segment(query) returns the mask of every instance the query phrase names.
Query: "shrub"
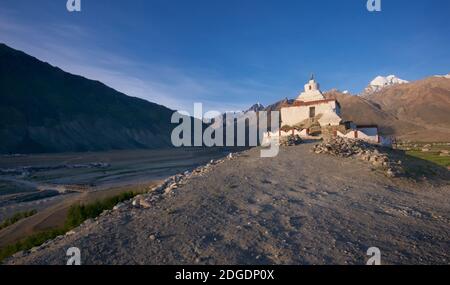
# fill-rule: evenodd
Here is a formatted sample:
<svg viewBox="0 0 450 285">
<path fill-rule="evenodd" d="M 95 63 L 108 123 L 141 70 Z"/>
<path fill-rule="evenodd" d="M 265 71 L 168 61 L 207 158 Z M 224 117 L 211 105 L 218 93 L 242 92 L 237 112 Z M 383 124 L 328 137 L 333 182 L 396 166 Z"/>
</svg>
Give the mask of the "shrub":
<svg viewBox="0 0 450 285">
<path fill-rule="evenodd" d="M 65 233 L 65 229 L 53 229 L 46 231 L 40 232 L 27 237 L 11 245 L 6 246 L 0 249 L 0 261 L 7 257 L 8 257 L 19 251 L 28 250 L 36 246 L 38 246 L 49 240 L 54 238 Z"/>
<path fill-rule="evenodd" d="M 66 220 L 65 227 L 69 229 L 73 228 L 78 226 L 86 220 L 92 218 L 99 216 L 104 210 L 110 210 L 116 205 L 121 202 L 128 200 L 132 198 L 136 195 L 134 192 L 125 192 L 116 196 L 99 201 L 93 202 L 95 203 L 85 205 L 81 204 L 74 205 L 69 208 L 68 214 Z"/>
<path fill-rule="evenodd" d="M 119 203 L 131 199 L 138 194 L 134 192 L 125 192 L 115 196 L 97 201 L 93 203 L 84 205 L 85 204 L 80 204 L 72 205 L 69 209 L 64 227 L 40 232 L 27 237 L 11 245 L 6 246 L 0 249 L 0 262 L 5 258 L 10 256 L 17 252 L 31 249 L 32 248 L 41 245 L 47 241 L 55 238 L 78 226 L 86 220 L 90 218 L 94 218 L 100 215 L 105 210 L 110 210 Z M 29 214 L 34 211 L 30 211 Z"/>
<path fill-rule="evenodd" d="M 32 210 L 30 211 L 18 212 L 11 217 L 7 219 L 4 220 L 0 225 L 0 230 L 9 226 L 23 219 L 31 216 L 37 213 L 37 211 L 36 210 Z"/>
</svg>

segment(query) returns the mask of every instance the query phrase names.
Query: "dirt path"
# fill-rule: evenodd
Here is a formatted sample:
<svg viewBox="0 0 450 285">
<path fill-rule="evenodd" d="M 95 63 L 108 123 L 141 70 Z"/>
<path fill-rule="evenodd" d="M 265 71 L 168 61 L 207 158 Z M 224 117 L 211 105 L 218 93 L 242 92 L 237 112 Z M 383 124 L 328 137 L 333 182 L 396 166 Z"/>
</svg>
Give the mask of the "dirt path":
<svg viewBox="0 0 450 285">
<path fill-rule="evenodd" d="M 212 168 L 211 172 L 202 177 L 193 178 L 186 184 L 147 209 L 128 209 L 115 211 L 78 229 L 73 233 L 28 254 L 21 254 L 7 261 L 14 264 L 66 264 L 66 249 L 73 246 L 80 247 L 82 263 L 87 264 L 343 264 L 365 264 L 367 259 L 366 252 L 369 247 L 378 247 L 381 251 L 381 263 L 386 264 L 448 264 L 450 260 L 450 203 L 449 199 L 450 183 L 444 181 L 438 186 L 427 183 L 416 183 L 402 179 L 389 179 L 360 161 L 310 153 L 311 144 L 304 144 L 299 146 L 283 148 L 277 158 L 267 159 L 260 158 L 258 149 L 249 150 L 235 160 L 229 160 Z"/>
</svg>

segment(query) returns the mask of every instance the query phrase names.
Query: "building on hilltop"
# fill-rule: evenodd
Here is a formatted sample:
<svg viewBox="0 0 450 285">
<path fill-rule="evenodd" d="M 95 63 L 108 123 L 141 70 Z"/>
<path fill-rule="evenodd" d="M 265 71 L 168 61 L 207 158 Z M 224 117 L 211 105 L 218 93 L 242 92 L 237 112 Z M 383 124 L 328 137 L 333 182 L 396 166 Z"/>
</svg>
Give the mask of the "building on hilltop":
<svg viewBox="0 0 450 285">
<path fill-rule="evenodd" d="M 287 126 L 294 127 L 316 122 L 321 126 L 339 126 L 343 120 L 340 116 L 340 110 L 341 108 L 337 100 L 333 99 L 326 99 L 320 90 L 319 85 L 315 80 L 313 75 L 308 83 L 304 86 L 304 90 L 293 103 L 289 104 L 289 103 L 283 105 L 281 109 L 281 126 Z"/>
<path fill-rule="evenodd" d="M 319 84 L 315 80 L 313 75 L 308 83 L 304 85 L 304 91 L 293 101 L 286 100 L 282 105 L 280 110 L 281 120 L 281 128 L 279 132 L 269 132 L 264 135 L 263 141 L 275 136 L 281 137 L 292 135 L 297 135 L 310 138 L 314 137 L 319 138 L 334 137 L 339 136 L 354 139 L 359 139 L 374 143 L 378 143 L 386 145 L 390 144 L 389 140 L 380 136 L 378 132 L 378 126 L 374 125 L 367 126 L 359 126 L 350 121 L 344 122 L 341 116 L 341 107 L 339 103 L 336 99 L 326 99 L 320 90 Z"/>
</svg>

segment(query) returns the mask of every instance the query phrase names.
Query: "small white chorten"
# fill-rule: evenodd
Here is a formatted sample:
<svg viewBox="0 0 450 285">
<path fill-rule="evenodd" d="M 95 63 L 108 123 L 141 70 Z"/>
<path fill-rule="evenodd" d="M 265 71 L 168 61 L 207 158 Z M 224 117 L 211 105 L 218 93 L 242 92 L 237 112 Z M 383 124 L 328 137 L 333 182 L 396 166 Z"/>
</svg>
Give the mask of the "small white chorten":
<svg viewBox="0 0 450 285">
<path fill-rule="evenodd" d="M 319 84 L 315 81 L 314 76 L 315 75 L 312 75 L 308 83 L 304 85 L 304 92 L 303 92 L 298 96 L 296 100 L 305 102 L 316 101 L 324 100 L 325 98 L 320 90 Z"/>
</svg>

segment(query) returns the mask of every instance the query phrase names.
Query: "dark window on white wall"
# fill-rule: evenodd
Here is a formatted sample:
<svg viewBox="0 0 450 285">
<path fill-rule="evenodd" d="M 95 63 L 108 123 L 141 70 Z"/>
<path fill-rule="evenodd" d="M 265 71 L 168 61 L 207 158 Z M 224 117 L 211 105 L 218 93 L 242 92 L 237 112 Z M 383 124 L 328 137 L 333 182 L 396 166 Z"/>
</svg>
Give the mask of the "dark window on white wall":
<svg viewBox="0 0 450 285">
<path fill-rule="evenodd" d="M 309 116 L 310 118 L 314 118 L 315 116 L 315 107 L 310 107 L 309 110 Z"/>
</svg>

